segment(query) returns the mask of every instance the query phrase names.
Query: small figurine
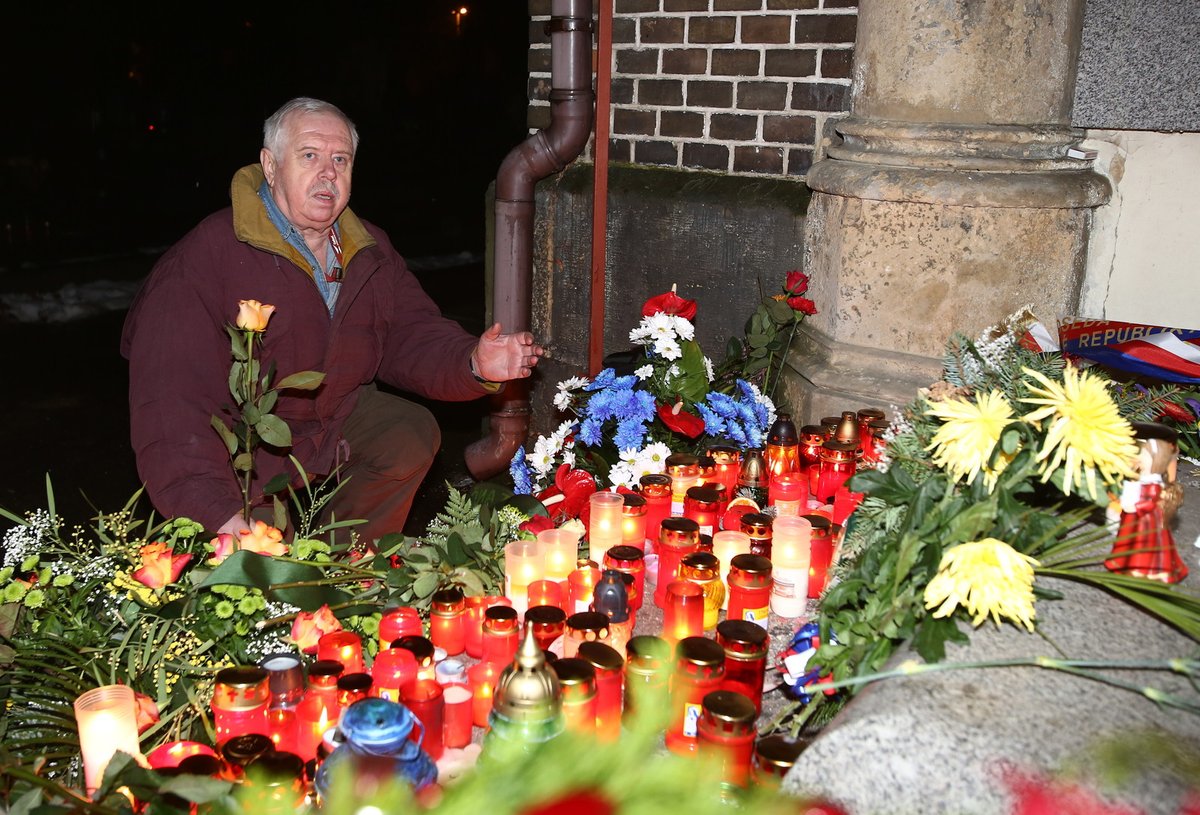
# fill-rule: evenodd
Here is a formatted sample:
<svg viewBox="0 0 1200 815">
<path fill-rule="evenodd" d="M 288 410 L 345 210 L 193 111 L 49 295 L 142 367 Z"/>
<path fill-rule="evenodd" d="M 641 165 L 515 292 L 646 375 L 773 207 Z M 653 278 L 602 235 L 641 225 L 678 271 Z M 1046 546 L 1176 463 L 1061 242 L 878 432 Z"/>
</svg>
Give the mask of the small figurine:
<svg viewBox="0 0 1200 815">
<path fill-rule="evenodd" d="M 1176 431 L 1159 423 L 1135 423 L 1134 427 L 1139 446 L 1138 480 L 1125 482 L 1120 499 L 1121 511 L 1117 537 L 1112 552 L 1105 562 L 1107 569 L 1170 583 L 1178 583 L 1187 576 L 1188 570 L 1179 555 L 1170 528 L 1171 522 L 1182 501 L 1182 486 L 1176 482 L 1178 439 Z"/>
</svg>

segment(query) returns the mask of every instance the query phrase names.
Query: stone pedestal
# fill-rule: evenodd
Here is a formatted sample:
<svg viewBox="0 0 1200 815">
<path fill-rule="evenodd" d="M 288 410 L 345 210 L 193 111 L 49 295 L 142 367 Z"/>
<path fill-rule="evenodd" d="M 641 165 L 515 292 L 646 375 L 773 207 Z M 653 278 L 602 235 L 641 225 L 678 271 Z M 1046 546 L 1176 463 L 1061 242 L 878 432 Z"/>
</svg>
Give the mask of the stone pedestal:
<svg viewBox="0 0 1200 815">
<path fill-rule="evenodd" d="M 806 225 L 805 264 L 820 313 L 807 322 L 794 350 L 786 394 L 809 417 L 867 406 L 904 405 L 917 387 L 938 378 L 945 340 L 955 331 L 973 335 L 1028 304 L 1047 325 L 1075 311 L 1084 268 L 1091 209 L 1109 199 L 1109 182 L 1066 152 L 1083 135 L 1068 126 L 1080 30 L 1082 0 L 1038 0 L 1016 6 L 1007 0 L 949 4 L 935 0 L 903 4 L 865 0 L 860 4 L 851 115 L 837 124 L 838 137 L 807 177 L 813 194 Z"/>
</svg>

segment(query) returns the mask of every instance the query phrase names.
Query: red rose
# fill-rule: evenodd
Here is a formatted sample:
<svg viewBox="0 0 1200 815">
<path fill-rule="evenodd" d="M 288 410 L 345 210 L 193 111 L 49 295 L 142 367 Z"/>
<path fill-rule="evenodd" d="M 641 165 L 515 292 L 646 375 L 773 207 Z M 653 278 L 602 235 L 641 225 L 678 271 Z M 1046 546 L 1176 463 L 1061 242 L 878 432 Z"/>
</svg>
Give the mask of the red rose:
<svg viewBox="0 0 1200 815">
<path fill-rule="evenodd" d="M 518 529 L 536 536 L 541 531 L 547 529 L 554 528 L 554 523 L 548 516 L 538 515 L 534 515 L 519 525 Z"/>
<path fill-rule="evenodd" d="M 704 431 L 705 425 L 703 420 L 682 408 L 682 402 L 678 402 L 673 406 L 659 404 L 657 410 L 658 416 L 667 427 L 674 432 L 679 433 L 689 438 L 696 438 Z"/>
<path fill-rule="evenodd" d="M 787 303 L 793 310 L 798 311 L 806 315 L 813 315 L 818 312 L 813 301 L 807 298 L 799 296 L 787 297 Z"/>
<path fill-rule="evenodd" d="M 800 295 L 805 293 L 808 289 L 809 279 L 807 275 L 797 270 L 787 272 L 786 277 L 785 288 L 789 295 Z"/>
<path fill-rule="evenodd" d="M 643 306 L 642 317 L 648 317 L 660 312 L 681 317 L 688 320 L 692 320 L 696 314 L 697 306 L 696 301 L 682 298 L 673 291 L 648 299 Z"/>
<path fill-rule="evenodd" d="M 327 605 L 323 605 L 315 612 L 300 611 L 296 615 L 290 636 L 290 640 L 295 644 L 300 651 L 307 654 L 316 654 L 318 641 L 326 634 L 342 630 L 342 626 L 340 622 L 333 614 Z"/>
<path fill-rule="evenodd" d="M 142 734 L 160 720 L 160 711 L 155 701 L 147 695 L 140 692 L 135 692 L 136 718 L 136 723 L 138 734 Z"/>
<path fill-rule="evenodd" d="M 160 589 L 177 580 L 188 563 L 193 558 L 191 554 L 176 555 L 173 550 L 164 543 L 156 542 L 142 546 L 139 552 L 142 566 L 131 574 L 134 579 L 152 589 Z"/>
</svg>

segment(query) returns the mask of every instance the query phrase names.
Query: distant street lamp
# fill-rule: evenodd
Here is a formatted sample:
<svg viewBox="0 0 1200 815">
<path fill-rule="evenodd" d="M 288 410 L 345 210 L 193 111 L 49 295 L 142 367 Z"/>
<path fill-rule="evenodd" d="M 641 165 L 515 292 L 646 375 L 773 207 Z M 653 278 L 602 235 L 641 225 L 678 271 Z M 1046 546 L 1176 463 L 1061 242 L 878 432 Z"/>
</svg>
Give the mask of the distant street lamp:
<svg viewBox="0 0 1200 815">
<path fill-rule="evenodd" d="M 451 12 L 455 19 L 455 25 L 456 35 L 460 33 L 461 23 L 461 19 L 468 13 L 468 9 L 465 5 L 458 8 Z"/>
</svg>

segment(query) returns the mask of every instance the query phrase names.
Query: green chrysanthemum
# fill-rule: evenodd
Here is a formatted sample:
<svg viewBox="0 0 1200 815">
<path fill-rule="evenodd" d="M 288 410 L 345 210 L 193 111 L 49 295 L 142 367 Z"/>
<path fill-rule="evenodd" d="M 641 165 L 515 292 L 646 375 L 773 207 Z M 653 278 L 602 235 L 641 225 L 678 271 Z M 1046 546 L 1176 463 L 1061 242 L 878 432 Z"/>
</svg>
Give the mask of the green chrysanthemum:
<svg viewBox="0 0 1200 815">
<path fill-rule="evenodd" d="M 228 619 L 232 617 L 235 611 L 235 607 L 233 603 L 227 600 L 223 600 L 216 603 L 213 607 L 213 612 L 216 617 L 220 619 Z"/>
</svg>

